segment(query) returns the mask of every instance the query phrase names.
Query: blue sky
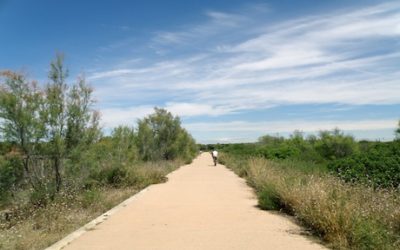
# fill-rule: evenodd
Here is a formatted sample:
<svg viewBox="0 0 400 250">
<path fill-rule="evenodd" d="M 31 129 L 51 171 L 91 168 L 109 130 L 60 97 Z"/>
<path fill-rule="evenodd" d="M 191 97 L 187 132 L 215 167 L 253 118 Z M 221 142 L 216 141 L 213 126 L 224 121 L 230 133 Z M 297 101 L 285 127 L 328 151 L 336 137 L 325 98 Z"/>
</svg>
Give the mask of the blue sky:
<svg viewBox="0 0 400 250">
<path fill-rule="evenodd" d="M 95 88 L 96 108 L 102 112 L 102 124 L 106 132 L 118 124 L 134 125 L 137 119 L 151 113 L 154 106 L 164 107 L 181 117 L 183 124 L 199 142 L 237 142 L 254 141 L 263 134 L 287 135 L 297 129 L 309 133 L 338 127 L 360 139 L 392 140 L 400 113 L 400 1 L 358 1 L 286 1 L 185 1 L 181 0 L 169 1 L 156 0 L 138 1 L 56 1 L 0 0 L 0 69 L 23 70 L 30 77 L 45 82 L 49 63 L 57 51 L 64 52 L 72 83 L 77 75 L 84 73 L 88 82 Z"/>
</svg>

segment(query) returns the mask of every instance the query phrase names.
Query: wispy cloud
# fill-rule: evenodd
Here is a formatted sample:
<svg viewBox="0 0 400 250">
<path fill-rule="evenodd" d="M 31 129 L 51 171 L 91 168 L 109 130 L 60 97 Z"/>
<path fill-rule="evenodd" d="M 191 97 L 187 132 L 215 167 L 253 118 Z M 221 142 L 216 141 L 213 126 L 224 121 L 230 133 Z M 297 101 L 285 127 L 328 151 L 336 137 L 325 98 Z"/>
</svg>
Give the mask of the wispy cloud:
<svg viewBox="0 0 400 250">
<path fill-rule="evenodd" d="M 122 67 L 110 67 L 106 70 L 95 72 L 88 78 L 96 83 L 97 97 L 106 103 L 111 103 L 116 100 L 126 103 L 133 99 L 138 100 L 144 105 L 152 106 L 156 105 L 170 108 L 175 114 L 188 116 L 209 115 L 213 116 L 290 104 L 323 104 L 330 103 L 356 105 L 371 104 L 400 104 L 400 42 L 400 2 L 389 2 L 378 5 L 342 11 L 338 10 L 322 15 L 313 15 L 289 20 L 272 22 L 267 15 L 254 14 L 257 8 L 248 8 L 242 12 L 230 13 L 215 11 L 205 12 L 205 22 L 191 25 L 186 25 L 176 30 L 168 30 L 156 32 L 149 42 L 150 50 L 165 51 L 162 56 L 133 63 L 121 62 Z M 131 107 L 123 107 L 120 112 L 129 111 Z M 104 118 L 110 120 L 108 112 L 103 112 Z"/>
<path fill-rule="evenodd" d="M 193 49 L 206 50 L 211 48 L 203 47 L 204 43 L 209 43 L 210 39 L 214 39 L 216 43 L 220 42 L 221 34 L 226 35 L 228 31 L 237 32 L 236 29 L 241 28 L 245 25 L 250 25 L 253 20 L 243 13 L 239 14 L 216 11 L 205 11 L 205 17 L 207 18 L 204 22 L 195 24 L 184 25 L 177 30 L 169 31 L 157 31 L 150 42 L 150 47 L 154 49 L 168 49 L 169 46 L 180 45 L 180 46 L 184 45 Z M 265 12 L 266 10 L 265 6 L 260 6 L 259 11 Z M 246 9 L 243 11 L 247 12 L 250 10 Z M 219 37 L 217 40 L 216 37 Z M 252 10 L 253 14 L 254 10 Z"/>
</svg>

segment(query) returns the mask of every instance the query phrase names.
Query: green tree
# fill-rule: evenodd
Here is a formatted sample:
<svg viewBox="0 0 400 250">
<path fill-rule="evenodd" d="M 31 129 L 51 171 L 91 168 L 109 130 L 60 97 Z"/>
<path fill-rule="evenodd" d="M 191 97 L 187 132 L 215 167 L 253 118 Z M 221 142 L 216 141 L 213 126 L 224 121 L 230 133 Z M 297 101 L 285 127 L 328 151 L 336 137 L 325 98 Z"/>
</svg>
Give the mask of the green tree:
<svg viewBox="0 0 400 250">
<path fill-rule="evenodd" d="M 93 103 L 91 96 L 93 90 L 87 85 L 84 78 L 79 78 L 77 84 L 72 86 L 72 87 L 68 94 L 67 105 L 67 121 L 66 140 L 66 144 L 67 150 L 71 150 L 76 147 L 81 143 L 90 144 L 95 140 L 97 136 L 88 136 L 87 129 L 88 131 L 88 124 L 91 123 L 94 127 L 98 127 L 96 120 L 93 120 L 93 114 L 91 111 L 91 107 Z"/>
<path fill-rule="evenodd" d="M 0 84 L 0 131 L 3 139 L 16 145 L 22 154 L 23 160 L 23 166 L 29 181 L 34 188 L 35 184 L 33 178 L 34 171 L 30 168 L 31 157 L 37 154 L 39 142 L 44 138 L 45 132 L 45 127 L 41 120 L 43 97 L 42 93 L 38 88 L 36 82 L 31 81 L 27 81 L 23 74 L 6 71 L 0 74 L 2 81 Z"/>
<path fill-rule="evenodd" d="M 138 138 L 137 142 L 139 153 L 143 160 L 157 160 L 161 159 L 170 160 L 178 157 L 187 158 L 192 156 L 188 155 L 184 155 L 189 152 L 194 155 L 193 150 L 196 146 L 194 141 L 182 127 L 179 117 L 173 115 L 165 109 L 155 108 L 155 112 L 152 114 L 138 121 Z M 185 150 L 189 150 L 186 153 Z"/>
<path fill-rule="evenodd" d="M 137 146 L 141 159 L 146 161 L 155 159 L 157 153 L 153 150 L 155 147 L 155 140 L 152 129 L 151 128 L 145 120 L 140 120 L 139 119 L 138 124 Z"/>
<path fill-rule="evenodd" d="M 44 122 L 46 125 L 47 129 L 48 151 L 53 161 L 53 168 L 55 176 L 56 190 L 59 191 L 61 186 L 61 159 L 65 156 L 66 148 L 66 141 L 65 139 L 67 131 L 67 123 L 68 117 L 66 97 L 67 93 L 67 85 L 65 81 L 68 76 L 68 71 L 64 68 L 63 61 L 64 59 L 62 54 L 58 54 L 55 60 L 50 64 L 51 68 L 49 74 L 50 83 L 47 86 L 45 90 L 46 95 L 45 102 L 45 106 L 46 114 Z"/>
<path fill-rule="evenodd" d="M 198 146 L 197 146 L 195 141 L 191 135 L 184 129 L 181 129 L 177 139 L 175 152 L 183 159 L 188 163 L 191 162 L 192 159 L 198 150 Z"/>
<path fill-rule="evenodd" d="M 100 138 L 99 121 L 99 114 L 92 109 L 93 100 L 91 95 L 92 90 L 86 83 L 84 78 L 79 78 L 78 83 L 69 88 L 66 82 L 68 75 L 68 71 L 64 66 L 64 55 L 58 54 L 55 60 L 50 64 L 51 68 L 49 74 L 50 83 L 46 86 L 44 106 L 45 114 L 43 121 L 46 128 L 47 151 L 53 162 L 53 169 L 55 177 L 56 191 L 60 191 L 62 180 L 62 175 L 61 171 L 63 158 L 70 157 L 73 153 L 77 159 L 76 153 L 82 151 L 82 147 L 89 145 Z"/>
<path fill-rule="evenodd" d="M 119 126 L 114 129 L 111 136 L 112 142 L 112 150 L 116 159 L 119 164 L 122 164 L 126 162 L 131 161 L 137 158 L 136 137 L 135 133 L 133 128 L 125 126 Z"/>
</svg>

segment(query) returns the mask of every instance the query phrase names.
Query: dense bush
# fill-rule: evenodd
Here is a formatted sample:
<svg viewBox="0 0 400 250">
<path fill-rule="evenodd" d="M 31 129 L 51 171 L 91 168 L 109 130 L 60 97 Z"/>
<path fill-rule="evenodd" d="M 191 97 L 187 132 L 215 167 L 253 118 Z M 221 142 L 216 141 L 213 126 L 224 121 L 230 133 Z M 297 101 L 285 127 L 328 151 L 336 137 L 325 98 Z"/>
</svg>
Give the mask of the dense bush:
<svg viewBox="0 0 400 250">
<path fill-rule="evenodd" d="M 315 142 L 315 148 L 325 159 L 332 160 L 343 158 L 349 156 L 353 154 L 358 150 L 358 146 L 353 137 L 348 135 L 344 135 L 340 130 L 336 129 L 330 132 L 328 131 L 321 131 L 319 137 L 320 139 Z"/>
<path fill-rule="evenodd" d="M 0 208 L 2 204 L 6 204 L 9 199 L 11 194 L 10 190 L 15 190 L 23 179 L 23 171 L 22 160 L 20 156 L 10 154 L 4 157 L 0 155 Z"/>
<path fill-rule="evenodd" d="M 115 166 L 112 167 L 103 169 L 93 178 L 95 179 L 103 184 L 107 184 L 109 185 L 116 186 L 120 185 L 123 181 L 127 174 L 127 170 L 121 167 Z"/>
<path fill-rule="evenodd" d="M 263 147 L 258 150 L 259 154 L 264 157 L 268 159 L 282 159 L 297 158 L 300 156 L 301 152 L 300 148 L 297 147 L 293 145 L 289 145 L 286 143 L 282 143 L 282 144 L 275 147 Z"/>
<path fill-rule="evenodd" d="M 397 142 L 382 143 L 376 144 L 362 152 L 343 159 L 334 161 L 329 164 L 329 168 L 335 172 L 342 179 L 349 182 L 359 182 L 376 187 L 394 187 L 396 188 L 400 186 L 400 142 L 396 141 Z"/>
</svg>

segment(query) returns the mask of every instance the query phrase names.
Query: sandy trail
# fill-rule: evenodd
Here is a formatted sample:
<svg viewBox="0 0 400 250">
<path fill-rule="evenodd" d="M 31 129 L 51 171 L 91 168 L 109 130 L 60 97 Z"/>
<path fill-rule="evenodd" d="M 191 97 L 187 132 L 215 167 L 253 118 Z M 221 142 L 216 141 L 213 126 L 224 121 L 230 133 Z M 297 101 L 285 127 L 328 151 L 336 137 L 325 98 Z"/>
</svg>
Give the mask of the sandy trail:
<svg viewBox="0 0 400 250">
<path fill-rule="evenodd" d="M 257 202 L 251 189 L 246 185 L 244 180 L 238 177 L 231 171 L 220 165 L 216 167 L 212 166 L 212 157 L 207 153 L 203 153 L 191 164 L 183 167 L 169 175 L 169 182 L 151 186 L 148 191 L 140 195 L 132 202 L 118 211 L 92 230 L 88 231 L 78 238 L 65 248 L 69 250 L 76 249 L 169 249 L 173 250 L 204 249 L 232 250 L 237 249 L 324 249 L 324 247 L 300 235 L 301 229 L 286 217 L 269 212 L 259 210 L 256 206 Z"/>
</svg>

